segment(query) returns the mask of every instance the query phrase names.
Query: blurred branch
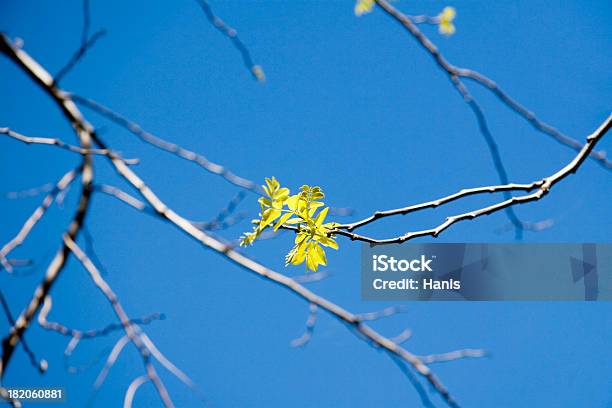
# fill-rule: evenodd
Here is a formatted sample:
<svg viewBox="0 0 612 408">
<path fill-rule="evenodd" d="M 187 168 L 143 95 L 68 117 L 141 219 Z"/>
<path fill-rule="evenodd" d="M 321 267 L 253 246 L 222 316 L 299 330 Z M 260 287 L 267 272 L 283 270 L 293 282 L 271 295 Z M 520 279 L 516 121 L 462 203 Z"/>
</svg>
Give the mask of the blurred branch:
<svg viewBox="0 0 612 408">
<path fill-rule="evenodd" d="M 10 398 L 10 397 L 6 389 L 0 385 L 0 403 L 2 399 L 3 400 L 12 407 L 15 408 L 22 408 L 22 404 L 17 400 Z"/>
<path fill-rule="evenodd" d="M 144 130 L 138 124 L 115 112 L 103 105 L 93 100 L 79 96 L 75 94 L 71 94 L 71 99 L 101 115 L 118 125 L 124 128 L 145 142 L 160 149 L 173 154 L 185 160 L 195 163 L 207 171 L 220 176 L 230 183 L 242 188 L 255 192 L 259 194 L 263 194 L 263 189 L 251 181 L 236 175 L 226 168 L 210 161 L 204 156 L 186 149 L 174 143 L 169 142 Z"/>
<path fill-rule="evenodd" d="M 52 183 L 46 183 L 39 186 L 17 191 L 12 191 L 1 193 L 8 199 L 17 199 L 33 197 L 51 191 L 55 185 Z"/>
<path fill-rule="evenodd" d="M 583 147 L 582 143 L 562 133 L 552 126 L 541 120 L 532 112 L 509 95 L 491 79 L 476 71 L 455 66 L 446 60 L 435 45 L 419 30 L 410 17 L 399 11 L 386 0 L 375 0 L 378 5 L 391 17 L 406 29 L 411 36 L 416 39 L 423 49 L 429 53 L 439 67 L 446 72 L 455 87 L 474 110 L 473 99 L 463 84 L 461 78 L 469 79 L 488 89 L 503 103 L 530 123 L 536 130 L 549 136 L 558 142 L 580 152 Z M 612 162 L 608 161 L 604 151 L 590 151 L 588 155 L 605 168 L 612 169 Z"/>
<path fill-rule="evenodd" d="M 201 222 L 192 222 L 197 228 L 204 230 L 218 230 L 227 228 L 241 221 L 246 216 L 243 214 L 237 214 L 232 216 L 240 202 L 245 198 L 245 194 L 242 190 L 236 196 L 232 198 L 224 208 L 219 212 L 215 218 L 209 221 Z"/>
<path fill-rule="evenodd" d="M 93 129 L 82 117 L 76 105 L 68 99 L 66 94 L 57 88 L 51 75 L 25 52 L 10 42 L 6 35 L 0 32 L 0 51 L 11 60 L 52 98 L 61 109 L 65 117 L 72 126 L 79 140 L 81 148 L 87 150 L 91 148 Z M 2 341 L 2 355 L 0 365 L 0 379 L 2 379 L 16 347 L 20 342 L 24 334 L 42 303 L 65 266 L 69 251 L 65 243 L 56 253 L 48 267 L 44 277 L 34 292 L 31 300 Z M 93 177 L 93 160 L 89 154 L 83 154 L 82 159 L 82 164 L 80 168 L 81 182 L 82 187 L 76 211 L 64 236 L 74 240 L 78 235 L 88 210 L 92 190 L 91 188 Z M 113 155 L 117 160 L 121 160 Z"/>
<path fill-rule="evenodd" d="M 12 272 L 12 267 L 10 263 L 7 259 L 8 255 L 16 248 L 22 244 L 36 224 L 43 216 L 60 192 L 65 190 L 72 182 L 80 171 L 80 167 L 68 172 L 55 184 L 50 192 L 45 197 L 40 205 L 35 210 L 25 222 L 16 236 L 3 246 L 0 250 L 0 262 L 3 268 L 9 272 Z"/>
<path fill-rule="evenodd" d="M 300 337 L 293 340 L 290 343 L 292 347 L 303 347 L 309 342 L 312 337 L 316 323 L 317 319 L 317 309 L 318 309 L 316 304 L 310 303 L 309 306 L 309 313 L 308 317 L 306 321 L 305 329 L 304 333 Z"/>
<path fill-rule="evenodd" d="M 385 317 L 389 317 L 399 313 L 406 313 L 406 307 L 402 306 L 392 306 L 394 307 L 389 307 L 379 311 L 365 313 L 357 315 L 358 321 L 373 321 L 378 320 Z"/>
<path fill-rule="evenodd" d="M 75 52 L 65 66 L 60 69 L 53 79 L 55 84 L 59 83 L 61 79 L 73 69 L 80 60 L 84 57 L 88 50 L 92 48 L 98 40 L 107 33 L 104 29 L 98 31 L 90 37 L 89 32 L 91 22 L 90 13 L 90 0 L 83 0 L 83 26 L 81 38 L 81 45 Z"/>
<path fill-rule="evenodd" d="M 421 360 L 427 364 L 446 362 L 453 361 L 464 358 L 477 358 L 486 357 L 488 354 L 484 350 L 480 349 L 462 349 L 445 353 L 428 355 L 424 356 L 420 356 Z"/>
<path fill-rule="evenodd" d="M 81 147 L 67 144 L 61 140 L 56 138 L 30 137 L 24 135 L 16 132 L 6 127 L 0 127 L 0 134 L 4 134 L 15 139 L 27 144 L 38 144 L 53 145 L 63 149 L 83 155 L 94 154 L 108 154 L 108 151 L 103 149 L 85 149 Z"/>
<path fill-rule="evenodd" d="M 131 382 L 125 394 L 124 399 L 124 403 L 123 408 L 131 408 L 134 396 L 139 387 L 150 380 L 148 377 L 143 375 L 136 378 Z"/>
<path fill-rule="evenodd" d="M 114 332 L 123 328 L 123 324 L 113 323 L 109 324 L 102 328 L 97 329 L 83 330 L 73 329 L 56 322 L 49 322 L 47 319 L 49 313 L 52 307 L 52 299 L 49 294 L 45 299 L 38 316 L 38 322 L 40 326 L 47 330 L 54 331 L 65 336 L 71 337 L 77 344 L 80 340 L 87 339 L 91 339 L 106 336 Z M 141 318 L 130 319 L 129 323 L 133 325 L 147 325 L 156 320 L 162 320 L 166 317 L 161 313 L 156 312 Z M 71 347 L 73 351 L 76 345 Z"/>
<path fill-rule="evenodd" d="M 0 127 L 0 134 L 4 134 L 26 144 L 39 144 L 56 146 L 62 149 L 84 155 L 107 155 L 111 154 L 116 155 L 118 154 L 105 149 L 87 149 L 77 146 L 67 144 L 61 140 L 56 138 L 30 137 L 24 135 L 14 131 L 6 127 Z M 129 164 L 134 164 L 138 163 L 138 159 L 123 159 Z"/>
<path fill-rule="evenodd" d="M 22 341 L 23 348 L 29 359 L 32 366 L 38 370 L 42 374 L 46 371 L 47 367 L 47 361 L 43 359 L 39 361 L 36 357 L 34 353 L 29 346 L 24 338 Z M 0 304 L 10 326 L 15 326 L 15 321 L 5 297 L 0 289 Z"/>
<path fill-rule="evenodd" d="M 139 327 L 133 323 L 124 310 L 116 295 L 103 278 L 93 263 L 75 242 L 68 236 L 64 236 L 64 243 L 80 262 L 89 274 L 93 282 L 103 294 L 110 304 L 117 317 L 120 321 L 127 336 L 140 353 L 148 377 L 154 384 L 158 394 L 166 407 L 174 407 L 166 388 L 154 367 L 150 358 L 150 351 L 143 343 Z"/>
<path fill-rule="evenodd" d="M 115 363 L 125 346 L 129 343 L 130 339 L 128 335 L 126 334 L 119 338 L 111 350 L 104 365 L 102 369 L 98 375 L 94 383 L 93 388 L 94 392 L 100 388 L 104 382 L 110 370 Z"/>
<path fill-rule="evenodd" d="M 403 331 L 398 335 L 390 339 L 394 342 L 398 344 L 401 344 L 406 341 L 412 337 L 412 332 L 410 329 L 406 329 Z"/>
<path fill-rule="evenodd" d="M 231 40 L 236 49 L 240 52 L 245 66 L 256 80 L 263 82 L 265 81 L 265 73 L 260 65 L 255 64 L 248 49 L 240 39 L 236 30 L 228 25 L 216 15 L 214 13 L 208 1 L 204 0 L 196 0 L 200 6 L 209 22 L 224 35 Z"/>
<path fill-rule="evenodd" d="M 330 274 L 329 270 L 325 269 L 317 272 L 310 272 L 302 275 L 296 276 L 292 278 L 299 283 L 307 283 L 319 281 L 325 279 L 330 276 Z"/>
</svg>

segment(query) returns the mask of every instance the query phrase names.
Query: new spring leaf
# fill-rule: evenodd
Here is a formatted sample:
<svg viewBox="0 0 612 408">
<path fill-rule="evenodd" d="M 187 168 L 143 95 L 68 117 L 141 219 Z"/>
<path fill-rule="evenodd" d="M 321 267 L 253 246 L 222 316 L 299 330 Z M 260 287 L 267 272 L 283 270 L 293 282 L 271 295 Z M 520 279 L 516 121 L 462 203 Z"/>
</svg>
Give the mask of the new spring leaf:
<svg viewBox="0 0 612 408">
<path fill-rule="evenodd" d="M 281 188 L 280 183 L 273 177 L 266 179 L 263 188 L 267 196 L 258 199 L 261 209 L 258 219 L 253 220 L 254 227 L 252 231 L 244 234 L 241 238 L 241 246 L 252 245 L 265 229 L 271 227 L 276 231 L 283 226 L 291 226 L 297 228 L 294 245 L 285 257 L 286 265 L 298 265 L 305 263 L 307 270 L 317 271 L 320 265 L 327 265 L 327 259 L 324 247 L 328 247 L 338 250 L 338 245 L 332 232 L 338 224 L 331 222 L 325 222 L 329 210 L 320 199 L 326 197 L 320 187 L 303 185 L 297 194 L 291 196 L 289 188 Z"/>
</svg>

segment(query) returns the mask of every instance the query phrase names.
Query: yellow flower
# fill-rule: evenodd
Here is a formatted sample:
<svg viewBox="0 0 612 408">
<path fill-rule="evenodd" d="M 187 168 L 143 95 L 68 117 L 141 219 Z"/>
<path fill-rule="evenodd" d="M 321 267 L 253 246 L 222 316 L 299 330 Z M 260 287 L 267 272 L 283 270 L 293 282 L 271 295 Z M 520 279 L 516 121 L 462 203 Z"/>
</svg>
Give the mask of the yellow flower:
<svg viewBox="0 0 612 408">
<path fill-rule="evenodd" d="M 373 9 L 375 4 L 375 0 L 357 0 L 356 4 L 355 5 L 354 12 L 356 16 L 360 16 L 364 14 L 370 13 Z"/>
<path fill-rule="evenodd" d="M 456 16 L 456 11 L 453 7 L 447 6 L 442 11 L 438 16 L 439 24 L 439 32 L 444 35 L 451 36 L 455 31 L 455 27 L 453 21 Z"/>
</svg>

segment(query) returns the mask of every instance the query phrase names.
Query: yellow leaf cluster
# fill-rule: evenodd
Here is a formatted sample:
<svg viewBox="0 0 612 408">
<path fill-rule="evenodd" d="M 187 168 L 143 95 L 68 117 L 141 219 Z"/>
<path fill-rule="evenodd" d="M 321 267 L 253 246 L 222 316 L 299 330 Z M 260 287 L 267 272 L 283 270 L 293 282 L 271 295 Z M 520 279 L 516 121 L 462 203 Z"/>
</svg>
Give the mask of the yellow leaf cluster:
<svg viewBox="0 0 612 408">
<path fill-rule="evenodd" d="M 453 7 L 447 6 L 442 11 L 438 16 L 439 26 L 439 31 L 441 34 L 449 36 L 455 33 L 455 27 L 453 21 L 456 16 L 456 11 Z"/>
<path fill-rule="evenodd" d="M 339 249 L 333 231 L 338 224 L 331 222 L 324 222 L 330 207 L 322 208 L 325 204 L 321 201 L 325 196 L 320 187 L 303 185 L 297 194 L 291 196 L 289 188 L 282 188 L 277 180 L 273 177 L 265 179 L 266 183 L 263 187 L 267 196 L 259 198 L 261 210 L 259 219 L 253 220 L 254 228 L 252 232 L 245 233 L 241 238 L 241 246 L 252 245 L 255 239 L 267 228 L 273 226 L 274 232 L 283 226 L 295 226 L 297 231 L 293 247 L 286 256 L 286 265 L 297 265 L 305 263 L 307 270 L 317 271 L 319 265 L 328 265 L 324 247 Z"/>
<path fill-rule="evenodd" d="M 373 9 L 375 4 L 375 0 L 357 0 L 357 1 L 354 8 L 354 12 L 356 16 L 360 16 L 364 14 L 370 13 Z"/>
</svg>

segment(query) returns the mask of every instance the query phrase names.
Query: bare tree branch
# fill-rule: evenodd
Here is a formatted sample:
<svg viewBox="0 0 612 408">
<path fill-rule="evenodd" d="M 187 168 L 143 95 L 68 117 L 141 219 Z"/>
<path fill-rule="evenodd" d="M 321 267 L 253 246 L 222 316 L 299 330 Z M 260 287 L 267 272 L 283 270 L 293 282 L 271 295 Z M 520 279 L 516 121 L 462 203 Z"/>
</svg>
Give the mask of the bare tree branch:
<svg viewBox="0 0 612 408">
<path fill-rule="evenodd" d="M 153 383 L 162 401 L 166 407 L 174 407 L 166 388 L 153 365 L 150 358 L 150 351 L 143 341 L 138 326 L 132 323 L 112 289 L 103 278 L 93 263 L 74 241 L 67 234 L 64 238 L 64 243 L 86 269 L 94 283 L 107 299 L 121 323 L 127 336 L 137 349 L 141 355 L 146 371 L 148 377 Z"/>
<path fill-rule="evenodd" d="M 595 146 L 610 129 L 612 122 L 612 113 L 599 127 L 596 131 L 586 138 L 586 142 L 578 154 L 565 166 L 553 174 L 539 181 L 535 181 L 530 184 L 511 184 L 499 186 L 492 186 L 461 190 L 457 193 L 440 199 L 404 208 L 378 212 L 363 220 L 352 224 L 341 226 L 330 233 L 347 236 L 353 240 L 358 240 L 374 244 L 380 244 L 401 243 L 417 237 L 428 236 L 436 237 L 443 231 L 452 225 L 460 221 L 474 219 L 481 216 L 490 214 L 511 206 L 536 201 L 548 194 L 553 186 L 578 170 Z M 535 192 L 521 196 L 516 196 L 498 203 L 473 211 L 448 217 L 443 223 L 434 228 L 406 233 L 398 237 L 386 239 L 376 239 L 346 231 L 362 226 L 384 217 L 393 215 L 404 214 L 426 208 L 436 207 L 444 203 L 449 202 L 468 195 L 503 191 L 518 190 L 532 191 L 537 188 Z"/>
<path fill-rule="evenodd" d="M 355 314 L 305 288 L 297 281 L 257 263 L 215 237 L 199 229 L 191 222 L 168 207 L 126 163 L 115 154 L 109 153 L 102 155 L 110 161 L 117 173 L 139 192 L 146 208 L 150 208 L 157 217 L 166 221 L 198 242 L 251 273 L 280 286 L 308 302 L 314 308 L 323 310 L 347 325 L 349 329 L 369 344 L 384 350 L 411 375 L 413 370 L 424 378 L 442 397 L 449 406 L 459 406 L 423 360 L 405 349 L 391 339 L 380 334 L 363 322 L 388 315 L 384 313 L 372 314 Z M 64 244 L 49 267 L 44 281 L 39 286 L 29 306 L 22 314 L 3 343 L 3 352 L 0 374 L 4 373 L 6 365 L 15 346 L 22 338 L 32 317 L 36 313 L 62 268 L 69 253 L 73 253 L 88 271 L 94 282 L 108 299 L 126 331 L 126 341 L 131 340 L 140 351 L 147 368 L 147 377 L 153 381 L 166 406 L 170 406 L 171 402 L 161 383 L 149 359 L 152 347 L 144 344 L 144 336 L 128 318 L 116 297 L 93 263 L 75 242 L 85 216 L 92 187 L 93 173 L 90 154 L 86 151 L 82 168 L 83 190 L 77 211 L 68 231 L 63 238 Z M 72 100 L 86 105 L 126 128 L 147 142 L 187 160 L 195 162 L 207 170 L 220 175 L 232 183 L 257 192 L 258 187 L 248 180 L 237 177 L 221 166 L 210 162 L 201 156 L 147 133 L 134 123 L 92 101 L 72 95 L 72 99 L 53 82 L 49 74 L 24 52 L 11 44 L 4 35 L 0 39 L 0 51 L 8 56 L 54 99 L 78 133 L 82 149 L 89 149 L 93 141 L 100 149 L 111 152 L 81 115 Z M 546 195 L 552 186 L 578 169 L 610 127 L 612 120 L 611 115 L 579 150 L 575 158 L 566 166 L 553 175 L 529 185 L 504 184 L 462 191 L 436 201 L 449 202 L 468 195 L 490 192 L 537 191 L 517 197 L 468 213 L 450 217 L 442 224 L 434 229 L 414 232 L 393 239 L 393 242 L 403 242 L 416 236 L 430 235 L 435 236 L 456 222 L 466 219 L 471 219 L 510 207 L 524 202 L 535 201 Z M 366 224 L 374 220 L 339 227 L 333 233 L 373 243 L 385 243 L 391 240 L 375 240 L 352 233 L 353 229 Z M 123 348 L 119 341 L 108 358 L 114 362 Z M 422 386 L 416 377 L 412 376 L 413 382 L 424 400 Z M 430 202 L 411 207 L 430 208 L 441 204 Z M 139 385 L 140 379 L 129 386 L 134 394 Z M 389 215 L 401 214 L 405 209 L 389 210 Z M 383 0 L 377 0 L 379 5 L 388 4 Z M 163 366 L 165 359 L 157 356 Z M 409 370 L 404 363 L 411 365 Z M 121 194 L 114 194 L 118 199 Z M 122 196 L 122 201 L 129 202 Z"/>
<path fill-rule="evenodd" d="M 92 127 L 83 120 L 75 104 L 67 98 L 65 93 L 57 88 L 50 74 L 44 69 L 26 53 L 12 44 L 4 34 L 0 34 L 0 52 L 4 54 L 18 66 L 56 102 L 74 129 L 79 139 L 80 147 L 84 149 L 90 149 L 93 131 Z M 65 265 L 69 251 L 66 245 L 62 245 L 47 268 L 44 278 L 35 291 L 30 302 L 11 328 L 8 334 L 2 341 L 2 356 L 0 364 L 0 379 L 3 378 L 14 351 L 28 327 L 33 317 L 40 307 L 42 301 L 48 293 Z M 84 221 L 89 205 L 93 175 L 93 160 L 89 154 L 84 154 L 80 171 L 82 188 L 76 211 L 66 233 L 70 239 L 76 238 Z"/>
<path fill-rule="evenodd" d="M 476 71 L 455 66 L 446 60 L 435 45 L 419 30 L 410 17 L 402 13 L 394 7 L 386 0 L 375 0 L 378 5 L 391 17 L 405 28 L 432 57 L 440 69 L 445 71 L 458 91 L 465 97 L 467 90 L 461 82 L 459 78 L 466 78 L 474 81 L 488 89 L 507 106 L 525 119 L 537 130 L 551 137 L 558 142 L 580 152 L 584 145 L 573 138 L 565 135 L 555 128 L 539 119 L 536 115 L 510 96 L 488 77 Z M 612 169 L 612 162 L 608 161 L 604 151 L 592 151 L 588 154 L 605 168 Z M 466 101 L 473 100 L 470 96 Z"/>
</svg>

